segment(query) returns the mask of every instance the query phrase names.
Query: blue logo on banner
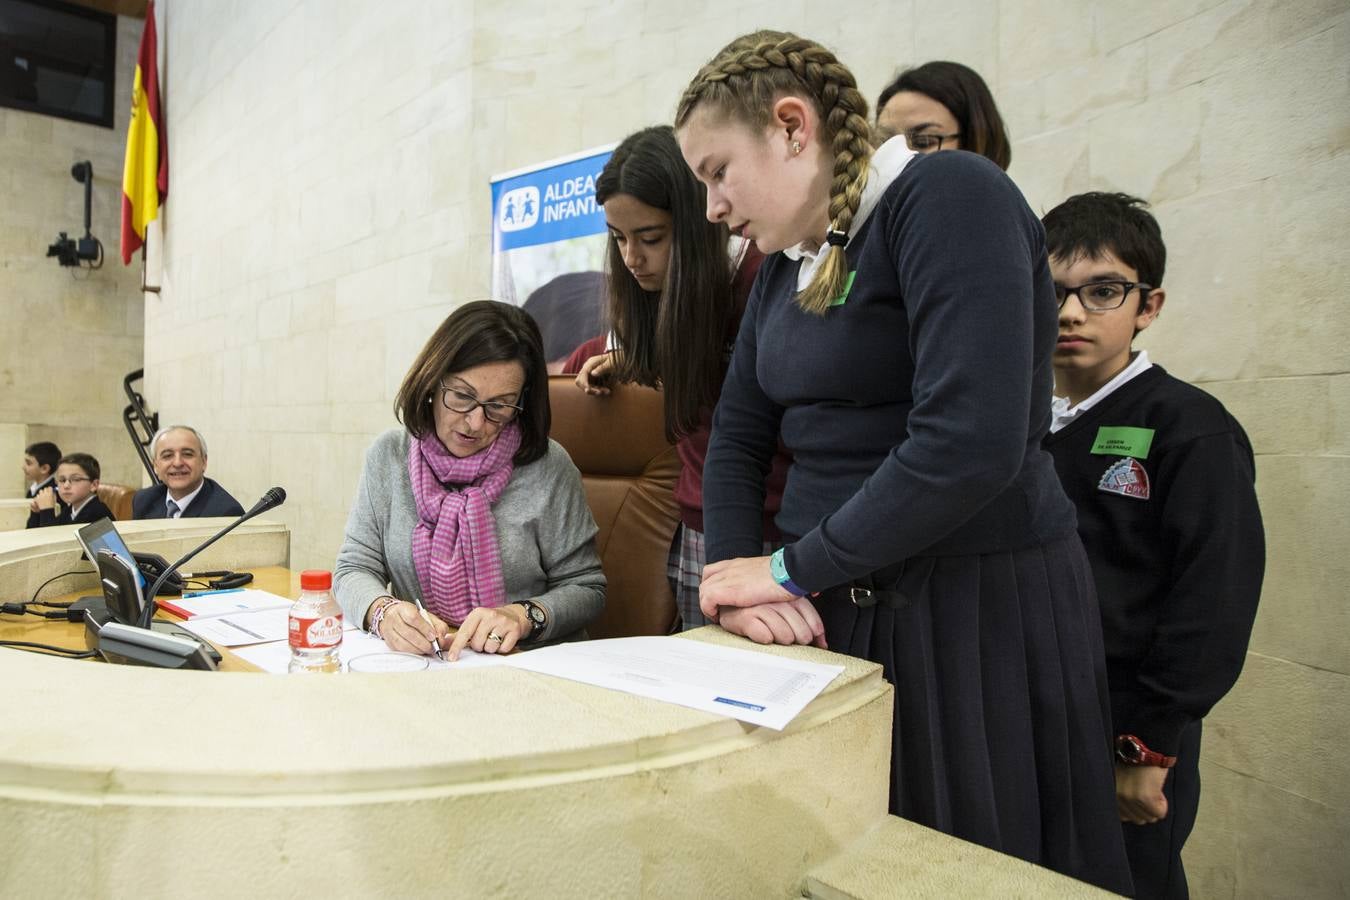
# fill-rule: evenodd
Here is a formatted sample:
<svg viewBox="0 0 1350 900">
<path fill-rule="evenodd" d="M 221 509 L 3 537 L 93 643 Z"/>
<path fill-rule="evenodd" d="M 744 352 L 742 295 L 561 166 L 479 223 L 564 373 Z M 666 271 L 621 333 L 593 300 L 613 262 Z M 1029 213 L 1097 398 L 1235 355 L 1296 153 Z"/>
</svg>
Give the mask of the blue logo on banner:
<svg viewBox="0 0 1350 900">
<path fill-rule="evenodd" d="M 595 202 L 595 181 L 612 153 L 606 152 L 503 179 L 492 184 L 492 194 L 495 250 L 502 251 L 558 241 L 605 232 L 603 209 Z"/>
</svg>

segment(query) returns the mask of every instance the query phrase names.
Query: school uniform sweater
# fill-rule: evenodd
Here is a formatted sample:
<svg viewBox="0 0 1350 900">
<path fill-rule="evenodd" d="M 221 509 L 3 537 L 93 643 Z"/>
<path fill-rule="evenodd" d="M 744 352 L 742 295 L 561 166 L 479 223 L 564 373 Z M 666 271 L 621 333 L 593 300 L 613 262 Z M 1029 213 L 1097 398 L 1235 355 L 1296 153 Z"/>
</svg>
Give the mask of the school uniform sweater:
<svg viewBox="0 0 1350 900">
<path fill-rule="evenodd" d="M 1242 427 L 1215 398 L 1153 366 L 1124 384 L 1043 443 L 1054 459 L 1062 484 L 1077 508 L 1079 531 L 1091 561 L 1102 617 L 1115 732 L 1134 734 L 1153 750 L 1175 756 L 1183 728 L 1201 718 L 1232 687 L 1242 668 L 1260 594 L 1265 562 L 1264 533 L 1254 486 L 1254 453 Z"/>
<path fill-rule="evenodd" d="M 951 152 L 916 157 L 899 173 L 845 249 L 855 278 L 844 300 L 821 316 L 802 311 L 796 303 L 798 263 L 781 253 L 767 257 L 752 291 L 718 407 L 704 477 L 708 561 L 761 555 L 760 515 L 764 482 L 779 436 L 794 457 L 776 523 L 784 535 L 798 538 L 784 550 L 787 569 L 794 582 L 810 592 L 849 582 L 910 558 L 991 553 L 1042 545 L 1074 533 L 1074 514 L 1040 441 L 1050 427 L 1051 361 L 1058 326 L 1042 226 L 1014 185 L 993 164 L 971 153 Z M 981 257 L 951 251 L 954 240 L 998 250 Z"/>
</svg>

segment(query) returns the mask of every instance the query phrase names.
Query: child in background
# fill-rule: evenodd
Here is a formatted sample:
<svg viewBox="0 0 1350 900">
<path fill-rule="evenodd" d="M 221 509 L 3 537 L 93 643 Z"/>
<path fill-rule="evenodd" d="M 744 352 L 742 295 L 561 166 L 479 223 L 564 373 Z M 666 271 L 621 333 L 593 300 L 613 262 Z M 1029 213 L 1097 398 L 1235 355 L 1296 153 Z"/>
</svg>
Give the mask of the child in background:
<svg viewBox="0 0 1350 900">
<path fill-rule="evenodd" d="M 1059 338 L 1054 355 L 1055 387 L 1054 422 L 1042 445 L 1052 454 L 1065 490 L 1076 505 L 1080 532 L 1091 562 L 1101 610 L 1117 752 L 1115 793 L 1138 897 L 1188 897 L 1180 851 L 1194 824 L 1199 799 L 1199 756 L 1202 719 L 1233 685 L 1243 665 L 1265 571 L 1263 527 L 1254 487 L 1254 452 L 1241 426 L 1213 396 L 1168 374 L 1131 346 L 1133 337 L 1154 322 L 1165 301 L 1162 283 L 1166 252 L 1158 225 L 1141 200 L 1122 194 L 1089 193 L 1070 198 L 1043 217 L 1059 309 Z"/>
<path fill-rule="evenodd" d="M 111 512 L 97 496 L 101 469 L 97 459 L 86 453 L 75 453 L 60 458 L 55 475 L 55 488 L 44 488 L 35 498 L 38 520 L 36 527 L 90 523 L 103 518 L 112 518 Z M 58 509 L 57 492 L 61 501 Z"/>
<path fill-rule="evenodd" d="M 45 488 L 55 488 L 54 474 L 62 455 L 58 446 L 51 442 L 36 442 L 26 447 L 22 467 L 27 486 L 26 496 L 30 503 L 30 514 L 26 528 L 38 527 L 38 510 L 35 497 Z"/>
</svg>

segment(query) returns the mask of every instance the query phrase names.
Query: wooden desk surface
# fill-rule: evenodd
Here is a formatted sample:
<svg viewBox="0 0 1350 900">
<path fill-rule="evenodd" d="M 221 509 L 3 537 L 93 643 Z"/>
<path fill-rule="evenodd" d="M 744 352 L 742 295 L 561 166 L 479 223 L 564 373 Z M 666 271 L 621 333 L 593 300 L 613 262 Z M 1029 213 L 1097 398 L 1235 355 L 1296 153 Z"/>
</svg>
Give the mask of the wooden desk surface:
<svg viewBox="0 0 1350 900">
<path fill-rule="evenodd" d="M 29 615 L 18 616 L 0 615 L 0 640 L 26 641 L 82 650 L 86 649 L 84 624 L 44 619 Z M 284 567 L 274 566 L 251 569 L 255 579 L 248 586 L 293 599 L 299 595 L 299 574 Z M 222 656 L 220 671 L 257 672 L 261 670 L 222 647 L 217 647 Z M 40 595 L 38 599 L 49 602 L 65 602 L 92 595 L 91 588 L 73 593 L 52 596 Z M 178 621 L 182 619 L 165 610 L 160 610 L 156 618 Z"/>
</svg>

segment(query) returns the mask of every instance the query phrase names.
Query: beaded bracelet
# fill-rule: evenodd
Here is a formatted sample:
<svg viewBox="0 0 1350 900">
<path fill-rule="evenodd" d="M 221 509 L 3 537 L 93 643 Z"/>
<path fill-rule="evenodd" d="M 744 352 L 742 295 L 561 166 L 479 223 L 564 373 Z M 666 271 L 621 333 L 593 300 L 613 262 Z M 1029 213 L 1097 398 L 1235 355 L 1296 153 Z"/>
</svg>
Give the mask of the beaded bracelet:
<svg viewBox="0 0 1350 900">
<path fill-rule="evenodd" d="M 395 598 L 386 598 L 376 610 L 371 619 L 369 632 L 377 637 L 381 637 L 380 628 L 383 618 L 389 609 L 400 601 Z"/>
</svg>

